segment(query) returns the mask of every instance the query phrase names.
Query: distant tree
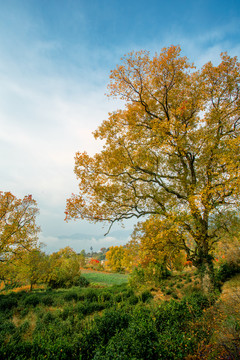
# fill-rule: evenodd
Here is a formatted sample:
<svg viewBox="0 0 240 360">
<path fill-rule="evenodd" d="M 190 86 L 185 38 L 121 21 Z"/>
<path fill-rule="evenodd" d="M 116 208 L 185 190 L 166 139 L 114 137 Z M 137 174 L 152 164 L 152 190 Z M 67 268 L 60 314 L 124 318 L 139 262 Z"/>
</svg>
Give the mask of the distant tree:
<svg viewBox="0 0 240 360">
<path fill-rule="evenodd" d="M 78 258 L 79 264 L 81 268 L 85 266 L 86 264 L 86 258 L 82 252 L 79 254 L 78 253 Z"/>
<path fill-rule="evenodd" d="M 83 255 L 81 256 L 86 257 L 86 253 L 84 249 L 82 251 L 81 249 L 80 255 Z"/>
<path fill-rule="evenodd" d="M 115 272 L 120 272 L 125 270 L 124 262 L 125 254 L 125 248 L 124 250 L 123 246 L 112 246 L 106 254 L 106 267 L 112 271 Z"/>
<path fill-rule="evenodd" d="M 240 153 L 240 67 L 236 57 L 230 57 L 225 53 L 221 54 L 221 63 L 215 67 L 211 62 L 206 63 L 199 71 L 195 71 L 193 65 L 189 63 L 186 57 L 180 56 L 180 47 L 172 46 L 151 58 L 148 52 L 133 52 L 123 58 L 121 65 L 111 72 L 110 95 L 124 100 L 126 107 L 122 110 L 114 111 L 95 132 L 95 137 L 105 141 L 103 150 L 91 157 L 85 152 L 76 154 L 75 163 L 75 173 L 79 181 L 80 195 L 74 195 L 67 200 L 66 219 L 81 218 L 96 222 L 105 221 L 111 223 L 134 217 L 153 216 L 165 229 L 170 225 L 169 239 L 184 248 L 188 258 L 202 273 L 202 286 L 204 291 L 211 290 L 214 280 L 212 248 L 218 240 L 218 223 L 214 223 L 215 217 L 232 208 L 239 209 L 240 191 L 239 163 Z M 175 235 L 171 236 L 174 229 Z"/>
</svg>

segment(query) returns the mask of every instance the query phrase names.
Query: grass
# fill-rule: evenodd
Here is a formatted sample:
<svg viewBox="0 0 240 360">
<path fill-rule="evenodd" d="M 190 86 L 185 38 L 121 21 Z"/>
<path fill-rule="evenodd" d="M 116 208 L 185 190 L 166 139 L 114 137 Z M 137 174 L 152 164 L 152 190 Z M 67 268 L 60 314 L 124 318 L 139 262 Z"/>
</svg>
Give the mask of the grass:
<svg viewBox="0 0 240 360">
<path fill-rule="evenodd" d="M 92 284 L 100 285 L 105 286 L 120 285 L 124 284 L 128 282 L 128 275 L 126 274 L 112 273 L 107 273 L 99 272 L 91 270 L 82 270 L 82 275 Z"/>
</svg>

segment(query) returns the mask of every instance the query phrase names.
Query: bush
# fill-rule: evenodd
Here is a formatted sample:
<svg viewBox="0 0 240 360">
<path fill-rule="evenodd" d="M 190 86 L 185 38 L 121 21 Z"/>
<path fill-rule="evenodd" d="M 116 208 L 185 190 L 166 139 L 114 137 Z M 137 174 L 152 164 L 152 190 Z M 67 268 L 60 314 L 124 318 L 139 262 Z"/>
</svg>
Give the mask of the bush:
<svg viewBox="0 0 240 360">
<path fill-rule="evenodd" d="M 77 301 L 78 299 L 78 294 L 75 292 L 67 292 L 64 296 L 64 300 L 67 301 L 73 301 L 71 300 Z"/>
<path fill-rule="evenodd" d="M 136 295 L 133 295 L 129 297 L 128 300 L 129 304 L 132 305 L 136 305 L 137 304 L 139 299 L 138 298 Z"/>
<path fill-rule="evenodd" d="M 24 299 L 24 305 L 33 306 L 33 307 L 37 306 L 40 302 L 40 301 L 39 297 L 35 294 L 32 294 L 28 296 Z"/>
<path fill-rule="evenodd" d="M 219 282 L 224 282 L 240 272 L 240 265 L 234 262 L 224 262 L 226 263 L 221 264 L 216 274 L 216 281 Z"/>
<path fill-rule="evenodd" d="M 80 303 L 76 305 L 76 312 L 79 314 L 86 315 L 84 316 L 89 315 L 95 312 L 100 311 L 104 309 L 105 309 L 106 305 L 104 303 L 92 302 L 83 302 L 85 303 Z"/>
<path fill-rule="evenodd" d="M 158 334 L 154 325 L 154 323 L 149 314 L 137 309 L 133 316 L 128 318 L 124 326 L 118 327 L 119 331 L 112 331 L 112 336 L 105 347 L 98 348 L 94 357 L 94 360 L 110 360 L 114 359 L 129 360 L 155 360 L 159 359 L 157 346 L 158 338 Z"/>
<path fill-rule="evenodd" d="M 54 300 L 51 295 L 46 295 L 48 296 L 44 296 L 41 300 L 41 302 L 44 304 L 42 305 L 48 306 L 52 306 L 54 302 Z"/>
<path fill-rule="evenodd" d="M 140 295 L 140 297 L 141 301 L 145 303 L 146 302 L 153 298 L 153 297 L 152 293 L 148 290 L 143 291 Z"/>
<path fill-rule="evenodd" d="M 0 334 L 1 334 L 0 336 L 3 336 L 4 338 L 9 334 L 13 334 L 16 329 L 15 325 L 10 321 L 9 320 L 5 320 L 0 322 Z"/>
<path fill-rule="evenodd" d="M 101 302 L 106 302 L 110 300 L 111 300 L 112 296 L 109 292 L 103 292 L 98 296 L 98 300 Z"/>
<path fill-rule="evenodd" d="M 160 263 L 150 263 L 147 267 L 143 268 L 141 267 L 135 268 L 131 275 L 129 280 L 130 286 L 134 287 L 138 287 L 148 282 L 153 284 L 157 287 L 161 282 L 162 280 L 167 278 L 171 276 L 171 272 L 167 269 L 165 265 Z"/>
<path fill-rule="evenodd" d="M 87 292 L 86 291 L 85 299 L 91 302 L 93 301 L 97 301 L 98 299 L 98 297 L 97 292 L 91 289 Z"/>
<path fill-rule="evenodd" d="M 7 310 L 11 310 L 12 308 L 17 306 L 18 304 L 18 303 L 17 299 L 10 294 L 11 295 L 2 295 L 0 298 L 0 311 L 4 311 L 3 312 Z"/>
<path fill-rule="evenodd" d="M 45 314 L 44 315 L 42 319 L 42 321 L 45 325 L 46 324 L 52 323 L 55 319 L 55 318 L 54 314 L 50 311 L 49 311 Z"/>
<path fill-rule="evenodd" d="M 84 277 L 84 276 L 80 276 L 74 280 L 74 286 L 85 287 L 87 287 L 90 283 L 87 278 Z"/>
</svg>

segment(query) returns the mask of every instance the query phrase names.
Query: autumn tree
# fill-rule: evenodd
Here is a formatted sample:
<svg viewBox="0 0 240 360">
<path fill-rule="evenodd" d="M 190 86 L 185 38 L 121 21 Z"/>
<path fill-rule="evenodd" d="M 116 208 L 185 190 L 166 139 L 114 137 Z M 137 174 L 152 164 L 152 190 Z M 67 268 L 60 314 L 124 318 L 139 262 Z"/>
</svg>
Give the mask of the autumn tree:
<svg viewBox="0 0 240 360">
<path fill-rule="evenodd" d="M 215 67 L 210 61 L 198 71 L 181 53 L 180 46 L 172 46 L 151 57 L 147 51 L 133 52 L 123 58 L 121 64 L 110 74 L 109 95 L 125 101 L 125 108 L 111 113 L 95 132 L 95 138 L 105 140 L 103 150 L 92 157 L 85 153 L 77 153 L 75 159 L 75 173 L 79 181 L 79 193 L 67 200 L 66 219 L 79 218 L 95 221 L 107 221 L 111 226 L 114 222 L 135 217 L 154 216 L 166 230 L 170 223 L 170 238 L 183 247 L 189 260 L 200 269 L 203 275 L 203 287 L 206 291 L 213 283 L 213 271 L 211 250 L 218 238 L 219 222 L 214 223 L 215 215 L 219 216 L 227 209 L 239 209 L 239 159 L 240 151 L 239 136 L 240 114 L 240 67 L 236 57 L 230 57 L 225 53 L 221 53 L 221 63 Z"/>
<path fill-rule="evenodd" d="M 123 246 L 114 246 L 110 247 L 106 254 L 106 267 L 112 271 L 115 272 L 121 272 L 125 270 L 124 262 L 125 260 L 125 250 Z"/>
<path fill-rule="evenodd" d="M 80 262 L 77 254 L 72 248 L 68 247 L 61 249 L 57 252 L 52 253 L 49 257 L 49 269 L 47 278 L 47 282 L 51 287 L 56 288 L 62 287 L 66 288 L 70 287 L 74 285 L 78 285 L 78 281 L 81 274 L 80 267 Z"/>
<path fill-rule="evenodd" d="M 40 230 L 36 223 L 36 217 L 39 213 L 36 202 L 31 195 L 26 196 L 22 199 L 19 199 L 9 192 L 0 192 L 0 261 L 5 262 L 17 255 L 21 254 L 21 251 L 30 250 L 36 247 L 38 238 L 38 233 Z"/>
<path fill-rule="evenodd" d="M 144 268 L 151 264 L 161 264 L 171 270 L 175 268 L 179 269 L 183 268 L 186 258 L 183 254 L 185 250 L 185 246 L 180 239 L 176 239 L 176 226 L 174 222 L 163 221 L 158 217 L 154 216 L 150 216 L 147 220 L 140 222 L 136 225 L 131 237 L 131 239 L 128 245 L 133 251 L 137 251 L 138 263 L 140 265 Z M 188 247 L 195 246 L 188 241 Z"/>
<path fill-rule="evenodd" d="M 30 285 L 30 292 L 33 288 L 33 285 L 40 283 L 45 283 L 49 269 L 48 266 L 49 265 L 47 255 L 41 250 L 36 248 L 30 251 L 25 251 L 25 253 L 18 259 L 14 263 L 18 273 L 17 277 L 20 281 L 24 281 Z"/>
</svg>

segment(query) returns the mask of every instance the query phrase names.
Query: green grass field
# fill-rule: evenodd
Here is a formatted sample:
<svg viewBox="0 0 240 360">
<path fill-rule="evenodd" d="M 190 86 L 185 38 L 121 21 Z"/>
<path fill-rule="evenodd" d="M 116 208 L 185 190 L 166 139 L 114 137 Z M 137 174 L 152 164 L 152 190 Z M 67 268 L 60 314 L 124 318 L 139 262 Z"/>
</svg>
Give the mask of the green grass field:
<svg viewBox="0 0 240 360">
<path fill-rule="evenodd" d="M 107 273 L 99 272 L 91 270 L 82 270 L 82 275 L 91 283 L 102 285 L 110 286 L 113 285 L 120 285 L 128 282 L 128 275 L 124 274 L 114 273 Z"/>
</svg>

